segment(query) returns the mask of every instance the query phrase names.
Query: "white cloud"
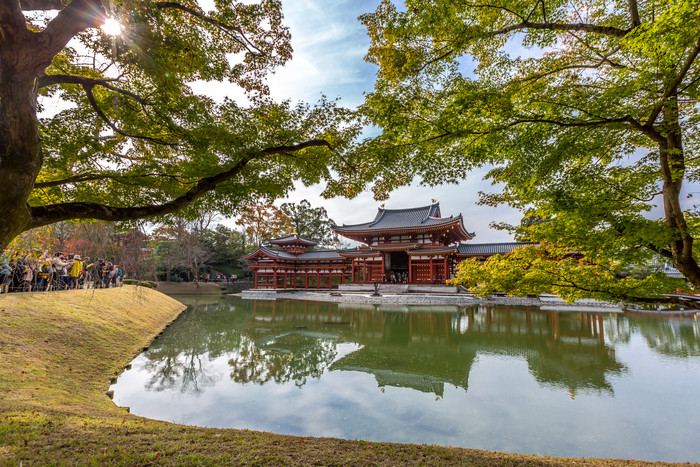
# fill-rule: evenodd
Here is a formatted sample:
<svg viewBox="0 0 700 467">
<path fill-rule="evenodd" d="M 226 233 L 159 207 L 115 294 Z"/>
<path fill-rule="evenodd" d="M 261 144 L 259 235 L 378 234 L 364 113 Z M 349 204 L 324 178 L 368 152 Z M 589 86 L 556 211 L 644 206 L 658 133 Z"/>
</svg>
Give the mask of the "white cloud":
<svg viewBox="0 0 700 467">
<path fill-rule="evenodd" d="M 363 61 L 369 45 L 364 26 L 356 19 L 359 15 L 375 10 L 379 2 L 375 0 L 325 2 L 321 0 L 300 0 L 283 3 L 285 22 L 292 31 L 293 59 L 268 79 L 272 96 L 277 100 L 288 99 L 295 101 L 316 102 L 322 94 L 331 99 L 341 97 L 341 105 L 355 107 L 363 101 L 363 94 L 372 90 L 377 68 Z M 497 210 L 484 206 L 476 206 L 479 190 L 492 191 L 490 184 L 482 180 L 483 172 L 464 175 L 468 178 L 460 185 L 446 185 L 432 188 L 413 185 L 396 190 L 385 203 L 386 208 L 402 208 L 429 205 L 433 198 L 440 202 L 443 216 L 463 214 L 466 229 L 477 233 L 476 242 L 511 241 L 508 233 L 489 229 L 491 221 L 518 223 L 521 216 L 514 210 L 505 207 Z M 373 218 L 381 204 L 373 199 L 371 193 L 366 192 L 353 199 L 335 198 L 326 201 L 320 195 L 324 188 L 318 184 L 307 188 L 298 183 L 294 192 L 287 198 L 275 203 L 298 202 L 306 198 L 314 207 L 323 206 L 334 221 L 340 224 L 351 224 L 365 222 Z M 208 94 L 212 94 L 212 88 L 207 84 Z M 227 220 L 225 225 L 233 225 L 233 221 Z"/>
</svg>

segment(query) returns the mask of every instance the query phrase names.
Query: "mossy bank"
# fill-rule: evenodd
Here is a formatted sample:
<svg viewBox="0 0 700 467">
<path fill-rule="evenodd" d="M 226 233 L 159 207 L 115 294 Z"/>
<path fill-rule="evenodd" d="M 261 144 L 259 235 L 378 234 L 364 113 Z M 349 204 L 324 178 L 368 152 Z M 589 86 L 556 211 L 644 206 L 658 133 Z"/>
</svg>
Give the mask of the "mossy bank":
<svg viewBox="0 0 700 467">
<path fill-rule="evenodd" d="M 641 465 L 641 462 L 586 459 L 561 459 L 453 448 L 342 440 L 327 438 L 304 438 L 243 430 L 198 428 L 156 421 L 132 415 L 113 404 L 106 394 L 110 379 L 183 310 L 182 304 L 154 290 L 127 286 L 118 289 L 84 290 L 50 293 L 0 295 L 0 465 L 80 464 L 115 465 L 171 464 L 186 465 L 256 464 L 377 465 Z"/>
</svg>

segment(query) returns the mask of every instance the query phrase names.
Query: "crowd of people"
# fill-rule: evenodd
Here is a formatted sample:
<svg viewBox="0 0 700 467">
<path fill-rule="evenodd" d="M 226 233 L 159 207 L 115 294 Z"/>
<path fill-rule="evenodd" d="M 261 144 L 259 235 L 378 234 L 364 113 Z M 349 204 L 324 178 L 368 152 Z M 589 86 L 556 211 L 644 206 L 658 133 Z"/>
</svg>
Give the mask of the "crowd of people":
<svg viewBox="0 0 700 467">
<path fill-rule="evenodd" d="M 236 274 L 231 275 L 221 274 L 205 274 L 200 278 L 205 282 L 217 282 L 230 283 L 235 282 L 239 279 Z"/>
<path fill-rule="evenodd" d="M 91 262 L 89 257 L 81 258 L 80 254 L 65 254 L 58 252 L 51 254 L 47 251 L 41 253 L 34 251 L 10 258 L 4 253 L 0 259 L 0 293 L 61 290 L 95 287 L 95 288 L 120 286 L 124 275 L 121 268 L 109 261 L 101 259 Z"/>
<path fill-rule="evenodd" d="M 387 282 L 394 284 L 398 283 L 400 284 L 404 284 L 408 283 L 409 276 L 407 272 L 394 272 L 393 270 L 387 278 L 386 274 L 383 278 L 383 282 Z"/>
</svg>

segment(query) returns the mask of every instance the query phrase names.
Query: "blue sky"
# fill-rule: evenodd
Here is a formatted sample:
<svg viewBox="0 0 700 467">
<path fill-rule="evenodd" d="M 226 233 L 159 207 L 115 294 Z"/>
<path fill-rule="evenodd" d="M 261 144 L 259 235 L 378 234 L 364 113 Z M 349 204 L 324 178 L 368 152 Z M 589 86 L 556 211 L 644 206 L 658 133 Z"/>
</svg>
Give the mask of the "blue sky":
<svg viewBox="0 0 700 467">
<path fill-rule="evenodd" d="M 342 105 L 354 107 L 362 103 L 364 94 L 372 90 L 377 68 L 363 60 L 370 43 L 365 29 L 357 19 L 363 13 L 375 11 L 379 0 L 290 0 L 282 3 L 286 22 L 292 32 L 293 59 L 269 79 L 271 95 L 278 100 L 289 99 L 295 101 L 316 102 L 323 94 L 330 99 L 340 97 Z M 465 180 L 458 185 L 447 185 L 431 188 L 414 185 L 396 190 L 384 204 L 386 208 L 416 207 L 430 204 L 432 199 L 439 200 L 443 217 L 462 213 L 466 229 L 477 234 L 475 241 L 482 243 L 512 240 L 508 233 L 488 228 L 490 222 L 503 222 L 518 223 L 521 217 L 520 213 L 508 207 L 494 208 L 477 205 L 479 191 L 493 191 L 498 189 L 482 179 L 485 170 L 465 174 Z M 365 222 L 372 219 L 381 203 L 373 199 L 371 193 L 366 192 L 351 200 L 342 198 L 324 199 L 320 197 L 323 186 L 305 187 L 297 184 L 297 188 L 288 198 L 276 202 L 298 202 L 306 198 L 314 207 L 324 206 L 335 223 L 350 224 Z M 222 88 L 213 92 L 221 97 L 232 88 Z M 208 86 L 208 94 L 213 90 Z M 232 225 L 230 220 L 224 224 Z"/>
</svg>

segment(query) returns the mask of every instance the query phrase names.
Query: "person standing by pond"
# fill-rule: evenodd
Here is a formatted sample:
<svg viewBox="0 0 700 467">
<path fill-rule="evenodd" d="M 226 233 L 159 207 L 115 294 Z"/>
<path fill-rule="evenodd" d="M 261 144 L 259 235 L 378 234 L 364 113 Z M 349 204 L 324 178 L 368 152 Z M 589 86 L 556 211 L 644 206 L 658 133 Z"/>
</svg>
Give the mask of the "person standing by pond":
<svg viewBox="0 0 700 467">
<path fill-rule="evenodd" d="M 57 252 L 53 259 L 52 266 L 53 266 L 52 277 L 51 281 L 53 286 L 52 288 L 59 290 L 63 289 L 65 285 L 66 268 L 70 265 L 65 259 L 65 257 L 62 252 Z"/>
<path fill-rule="evenodd" d="M 9 288 L 9 283 L 11 280 L 12 269 L 6 256 L 4 252 L 0 258 L 0 293 L 6 293 Z"/>
<path fill-rule="evenodd" d="M 71 289 L 77 288 L 79 278 L 83 268 L 83 264 L 80 255 L 75 254 L 73 258 L 73 262 L 71 267 L 68 273 L 67 280 L 68 288 Z"/>
</svg>

